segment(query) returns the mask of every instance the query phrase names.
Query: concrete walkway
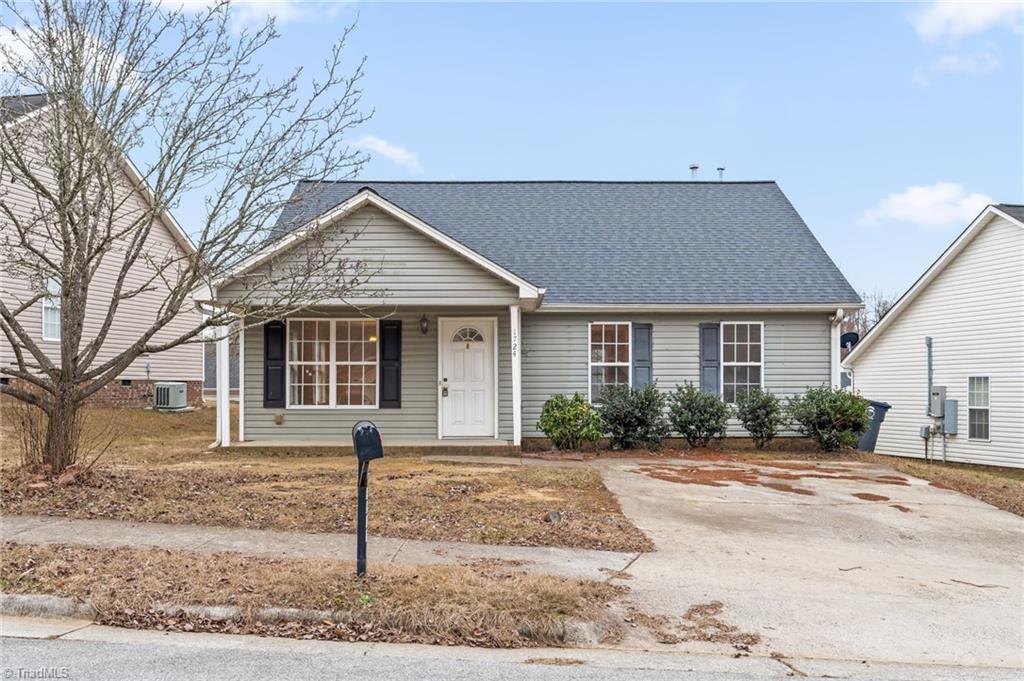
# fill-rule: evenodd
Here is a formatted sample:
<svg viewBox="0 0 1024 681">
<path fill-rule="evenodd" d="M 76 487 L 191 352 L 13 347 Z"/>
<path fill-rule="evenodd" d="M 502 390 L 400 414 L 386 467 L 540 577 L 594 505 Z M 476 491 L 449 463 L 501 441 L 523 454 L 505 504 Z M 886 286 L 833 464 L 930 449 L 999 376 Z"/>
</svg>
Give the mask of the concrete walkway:
<svg viewBox="0 0 1024 681">
<path fill-rule="evenodd" d="M 0 540 L 22 543 L 43 544 L 68 544 L 105 547 L 158 548 L 209 553 L 226 552 L 283 557 L 355 560 L 355 535 L 339 533 L 313 533 L 190 525 L 180 525 L 95 519 L 70 519 L 45 516 L 0 516 Z M 594 579 L 606 579 L 610 570 L 622 570 L 635 560 L 638 554 L 562 548 L 506 546 L 376 537 L 368 537 L 368 561 L 407 564 L 451 564 L 483 559 L 525 561 L 522 567 L 535 572 Z"/>
</svg>

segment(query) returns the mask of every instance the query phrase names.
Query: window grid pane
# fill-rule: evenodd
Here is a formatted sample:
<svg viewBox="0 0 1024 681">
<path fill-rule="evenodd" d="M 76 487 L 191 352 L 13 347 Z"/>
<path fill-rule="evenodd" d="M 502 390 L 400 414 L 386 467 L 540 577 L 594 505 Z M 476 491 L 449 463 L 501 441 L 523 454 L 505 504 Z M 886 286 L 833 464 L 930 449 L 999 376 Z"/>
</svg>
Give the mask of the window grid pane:
<svg viewBox="0 0 1024 681">
<path fill-rule="evenodd" d="M 988 440 L 990 436 L 990 379 L 986 376 L 968 378 L 968 439 Z"/>
<path fill-rule="evenodd" d="M 762 376 L 761 367 L 763 359 L 763 345 L 761 324 L 756 323 L 722 323 L 722 359 L 723 371 L 722 392 L 723 400 L 729 403 L 735 403 L 737 399 L 747 394 L 753 389 L 762 387 Z"/>
<path fill-rule="evenodd" d="M 336 368 L 335 397 L 337 406 L 375 406 L 377 394 L 377 325 L 375 320 L 340 320 L 335 322 L 336 326 L 335 356 Z"/>
<path fill-rule="evenodd" d="M 608 386 L 629 384 L 630 341 L 630 325 L 626 323 L 594 323 L 590 329 L 590 356 L 591 402 L 599 402 L 601 394 Z"/>
</svg>

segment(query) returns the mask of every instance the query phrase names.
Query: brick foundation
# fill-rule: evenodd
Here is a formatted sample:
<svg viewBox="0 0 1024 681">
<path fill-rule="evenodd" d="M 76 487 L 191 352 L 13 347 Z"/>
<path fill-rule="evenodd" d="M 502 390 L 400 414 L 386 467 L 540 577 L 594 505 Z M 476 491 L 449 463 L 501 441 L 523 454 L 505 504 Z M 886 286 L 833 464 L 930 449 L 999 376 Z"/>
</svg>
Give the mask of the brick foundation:
<svg viewBox="0 0 1024 681">
<path fill-rule="evenodd" d="M 153 407 L 154 386 L 158 381 L 139 379 L 131 379 L 129 385 L 123 385 L 121 380 L 117 379 L 104 386 L 87 401 L 90 406 L 142 408 Z M 199 380 L 185 381 L 187 388 L 187 402 L 190 407 L 203 407 L 203 382 Z M 15 384 L 20 383 L 17 379 L 13 379 Z M 35 390 L 30 386 L 25 387 L 30 390 Z"/>
</svg>

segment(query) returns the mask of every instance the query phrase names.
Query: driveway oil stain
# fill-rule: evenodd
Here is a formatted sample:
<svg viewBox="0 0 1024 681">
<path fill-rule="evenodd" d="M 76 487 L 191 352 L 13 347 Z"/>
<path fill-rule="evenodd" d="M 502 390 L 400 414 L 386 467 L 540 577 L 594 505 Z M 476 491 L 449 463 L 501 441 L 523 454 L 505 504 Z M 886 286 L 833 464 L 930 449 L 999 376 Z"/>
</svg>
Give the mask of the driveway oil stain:
<svg viewBox="0 0 1024 681">
<path fill-rule="evenodd" d="M 756 465 L 746 466 L 713 465 L 705 466 L 683 466 L 663 464 L 648 464 L 639 466 L 638 472 L 655 479 L 683 484 L 691 484 L 715 487 L 726 487 L 731 483 L 768 488 L 783 492 L 806 496 L 817 495 L 814 491 L 786 481 L 797 481 L 807 479 L 842 480 L 905 486 L 910 485 L 906 478 L 894 475 L 869 476 L 855 473 L 852 469 L 842 466 L 783 461 L 758 461 Z M 879 496 L 878 501 L 889 499 L 878 495 L 870 496 Z"/>
<path fill-rule="evenodd" d="M 898 510 L 903 513 L 907 513 L 911 512 L 911 509 L 905 506 L 898 504 L 890 504 L 890 507 L 894 508 Z"/>
<path fill-rule="evenodd" d="M 867 501 L 890 501 L 890 498 L 885 496 L 869 493 L 862 492 L 860 493 L 853 493 L 852 496 Z"/>
</svg>

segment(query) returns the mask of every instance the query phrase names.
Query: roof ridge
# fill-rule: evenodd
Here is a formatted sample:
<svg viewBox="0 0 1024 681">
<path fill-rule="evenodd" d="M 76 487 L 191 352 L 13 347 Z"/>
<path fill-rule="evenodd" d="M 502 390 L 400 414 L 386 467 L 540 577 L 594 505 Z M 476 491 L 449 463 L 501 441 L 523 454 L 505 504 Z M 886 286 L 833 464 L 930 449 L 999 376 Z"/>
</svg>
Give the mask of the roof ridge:
<svg viewBox="0 0 1024 681">
<path fill-rule="evenodd" d="M 361 179 L 327 180 L 299 179 L 298 183 L 361 184 L 367 185 L 372 184 L 436 185 L 441 184 L 457 185 L 476 184 L 613 184 L 624 185 L 633 184 L 642 185 L 665 184 L 679 185 L 706 184 L 712 185 L 735 184 L 777 184 L 776 180 L 367 180 Z"/>
</svg>

